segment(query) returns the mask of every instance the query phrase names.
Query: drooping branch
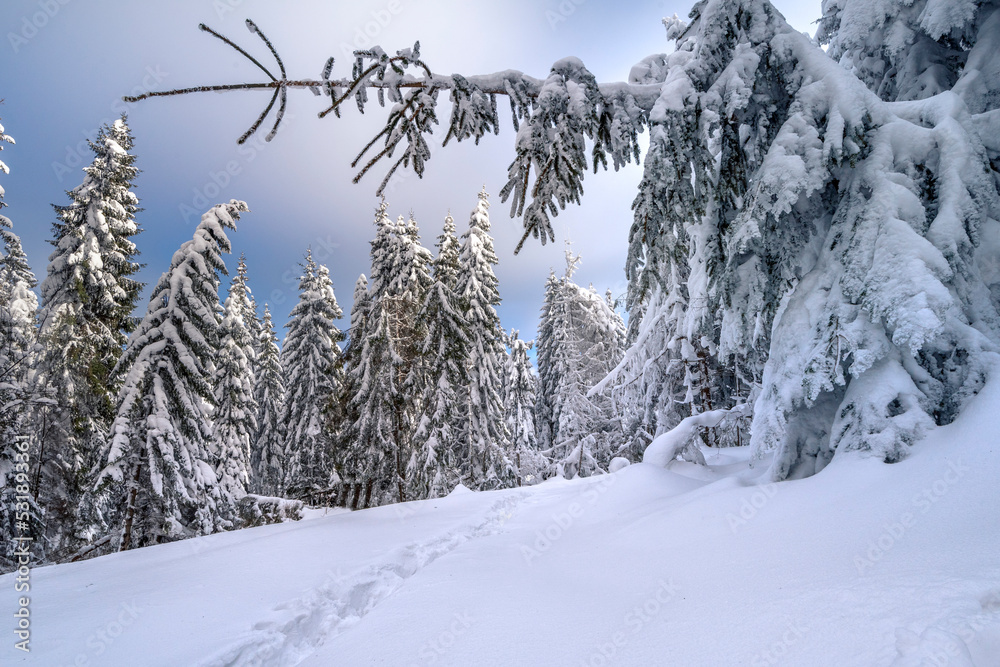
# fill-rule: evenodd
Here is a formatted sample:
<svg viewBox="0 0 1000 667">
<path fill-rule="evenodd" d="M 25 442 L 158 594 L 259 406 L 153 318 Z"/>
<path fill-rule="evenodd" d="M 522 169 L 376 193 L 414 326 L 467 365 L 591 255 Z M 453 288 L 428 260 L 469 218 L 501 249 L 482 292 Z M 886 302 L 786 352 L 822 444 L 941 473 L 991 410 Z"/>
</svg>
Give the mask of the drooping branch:
<svg viewBox="0 0 1000 667">
<path fill-rule="evenodd" d="M 436 75 L 421 58 L 419 42 L 390 56 L 380 47 L 356 51 L 351 78 L 331 79 L 335 58 L 327 59 L 319 79 L 289 79 L 278 51 L 253 21 L 247 19 L 246 26 L 265 43 L 280 72 L 279 77 L 244 48 L 202 23 L 199 27 L 235 50 L 268 76 L 269 81 L 202 86 L 154 92 L 123 98 L 126 102 L 192 93 L 243 90 L 272 90 L 268 104 L 238 141 L 242 145 L 256 132 L 278 104 L 273 127 L 264 139 L 272 140 L 285 114 L 288 88 L 303 88 L 330 99 L 329 105 L 318 114 L 321 119 L 332 113 L 339 118 L 342 105 L 352 97 L 363 114 L 370 89 L 376 92 L 379 105 L 393 104 L 385 125 L 358 153 L 351 166 L 358 169 L 355 184 L 382 159 L 391 158 L 405 138 L 403 154 L 391 164 L 376 193 L 380 196 L 400 166 L 410 166 L 420 178 L 431 155 L 427 138 L 438 123 L 436 108 L 440 91 L 449 90 L 452 111 L 442 145 L 471 138 L 477 143 L 487 133 L 499 134 L 496 96 L 503 95 L 510 99 L 513 126 L 518 132 L 515 158 L 508 171 L 508 182 L 501 192 L 502 202 L 511 197 L 511 217 L 524 216 L 525 231 L 517 250 L 530 235 L 542 241 L 555 240 L 550 218 L 571 203 L 579 203 L 588 162 L 584 150 L 585 142 L 593 144 L 591 161 L 595 172 L 610 163 L 616 168 L 639 158 L 638 137 L 661 90 L 658 82 L 599 84 L 579 60 L 571 58 L 557 62 L 548 77 L 541 81 L 514 69 L 480 76 Z M 382 148 L 369 157 L 370 151 L 382 140 Z M 521 122 L 530 124 L 521 131 Z"/>
</svg>

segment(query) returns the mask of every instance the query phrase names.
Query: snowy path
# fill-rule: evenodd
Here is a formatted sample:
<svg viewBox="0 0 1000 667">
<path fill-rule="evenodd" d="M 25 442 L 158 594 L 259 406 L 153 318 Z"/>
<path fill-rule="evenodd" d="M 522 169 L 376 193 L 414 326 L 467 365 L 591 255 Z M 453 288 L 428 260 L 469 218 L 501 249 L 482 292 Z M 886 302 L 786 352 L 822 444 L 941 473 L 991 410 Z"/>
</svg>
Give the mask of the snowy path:
<svg viewBox="0 0 1000 667">
<path fill-rule="evenodd" d="M 327 665 L 679 665 L 772 665 L 916 667 L 920 665 L 1000 666 L 1000 513 L 997 508 L 1000 455 L 995 417 L 1000 405 L 1000 386 L 991 386 L 957 423 L 934 432 L 907 460 L 891 466 L 843 455 L 818 477 L 770 486 L 754 485 L 745 466 L 746 451 L 728 450 L 709 457 L 710 469 L 678 464 L 671 470 L 638 464 L 609 476 L 489 493 L 472 493 L 200 538 L 32 572 L 32 654 L 14 652 L 12 639 L 0 645 L 0 664 L 146 666 Z M 13 579 L 0 576 L 0 609 L 13 609 Z"/>
<path fill-rule="evenodd" d="M 451 531 L 432 540 L 414 542 L 388 552 L 379 563 L 366 566 L 359 571 L 339 576 L 302 596 L 278 605 L 271 614 L 274 618 L 257 622 L 245 637 L 213 658 L 202 663 L 206 667 L 222 667 L 230 665 L 296 665 L 318 645 L 360 621 L 382 601 L 403 586 L 405 582 L 429 564 L 475 538 L 498 533 L 524 495 L 509 495 L 494 503 L 479 524 Z"/>
</svg>

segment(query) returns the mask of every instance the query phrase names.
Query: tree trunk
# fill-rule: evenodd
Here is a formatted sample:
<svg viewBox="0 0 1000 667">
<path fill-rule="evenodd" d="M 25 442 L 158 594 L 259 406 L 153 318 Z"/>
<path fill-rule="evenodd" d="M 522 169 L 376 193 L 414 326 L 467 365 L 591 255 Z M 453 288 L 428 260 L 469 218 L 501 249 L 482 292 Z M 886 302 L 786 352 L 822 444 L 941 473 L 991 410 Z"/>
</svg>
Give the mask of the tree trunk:
<svg viewBox="0 0 1000 667">
<path fill-rule="evenodd" d="M 708 365 L 708 352 L 704 348 L 699 346 L 697 354 L 701 379 L 701 385 L 700 390 L 702 406 L 701 412 L 709 412 L 713 410 L 711 393 L 710 376 Z M 706 443 L 709 447 L 713 447 L 717 446 L 717 433 L 715 427 L 704 429 L 706 436 Z"/>
<path fill-rule="evenodd" d="M 67 562 L 76 562 L 82 559 L 101 547 L 109 543 L 113 536 L 111 535 L 106 535 L 95 542 L 82 548 L 69 558 Z"/>
<path fill-rule="evenodd" d="M 365 484 L 365 492 L 363 501 L 362 505 L 362 509 L 368 508 L 370 505 L 371 497 L 374 484 L 374 479 L 368 479 Z"/>
<path fill-rule="evenodd" d="M 397 425 L 396 434 L 395 458 L 396 476 L 396 480 L 398 495 L 398 502 L 405 502 L 405 470 L 402 460 L 402 428 Z M 397 424 L 401 421 L 397 417 Z"/>
<path fill-rule="evenodd" d="M 135 507 L 138 487 L 138 483 L 141 470 L 141 461 L 136 464 L 128 494 L 128 501 L 122 534 L 122 538 L 119 551 L 125 551 L 129 549 L 131 544 L 131 536 L 135 511 Z"/>
</svg>

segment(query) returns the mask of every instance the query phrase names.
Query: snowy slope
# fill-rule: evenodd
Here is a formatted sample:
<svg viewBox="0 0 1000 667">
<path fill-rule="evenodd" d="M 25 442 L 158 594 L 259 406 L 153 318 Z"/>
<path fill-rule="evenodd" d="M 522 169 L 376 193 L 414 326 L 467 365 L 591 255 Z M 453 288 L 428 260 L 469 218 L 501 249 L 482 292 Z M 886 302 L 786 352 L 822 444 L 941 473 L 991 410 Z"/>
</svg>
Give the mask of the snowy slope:
<svg viewBox="0 0 1000 667">
<path fill-rule="evenodd" d="M 682 463 L 672 470 L 637 464 L 609 476 L 500 492 L 455 494 L 445 499 L 312 518 L 303 522 L 245 530 L 32 571 L 32 653 L 16 652 L 9 637 L 0 648 L 0 664 L 65 665 L 607 665 L 1000 665 L 1000 514 L 997 510 L 1000 457 L 995 416 L 1000 406 L 1000 382 L 987 387 L 956 423 L 936 431 L 904 462 L 891 466 L 854 456 L 841 456 L 814 478 L 766 486 L 754 485 L 742 449 L 708 456 L 709 470 Z M 0 576 L 0 608 L 14 609 L 13 578 Z"/>
</svg>

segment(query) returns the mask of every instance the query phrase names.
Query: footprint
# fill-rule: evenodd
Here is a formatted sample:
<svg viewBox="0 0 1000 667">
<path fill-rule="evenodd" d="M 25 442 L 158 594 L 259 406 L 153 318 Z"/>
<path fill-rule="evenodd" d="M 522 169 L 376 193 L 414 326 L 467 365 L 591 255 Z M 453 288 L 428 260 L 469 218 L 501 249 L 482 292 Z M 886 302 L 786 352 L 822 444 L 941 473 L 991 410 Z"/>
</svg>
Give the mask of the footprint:
<svg viewBox="0 0 1000 667">
<path fill-rule="evenodd" d="M 387 561 L 369 566 L 349 576 L 341 575 L 299 598 L 281 603 L 272 608 L 275 616 L 284 616 L 283 620 L 267 620 L 256 622 L 241 640 L 200 664 L 204 667 L 275 665 L 289 667 L 301 661 L 319 645 L 361 619 L 381 602 L 403 586 L 408 579 L 427 566 L 470 540 L 499 533 L 515 508 L 528 494 L 524 493 L 502 498 L 489 509 L 477 525 L 424 542 L 412 543 L 396 550 Z"/>
</svg>

